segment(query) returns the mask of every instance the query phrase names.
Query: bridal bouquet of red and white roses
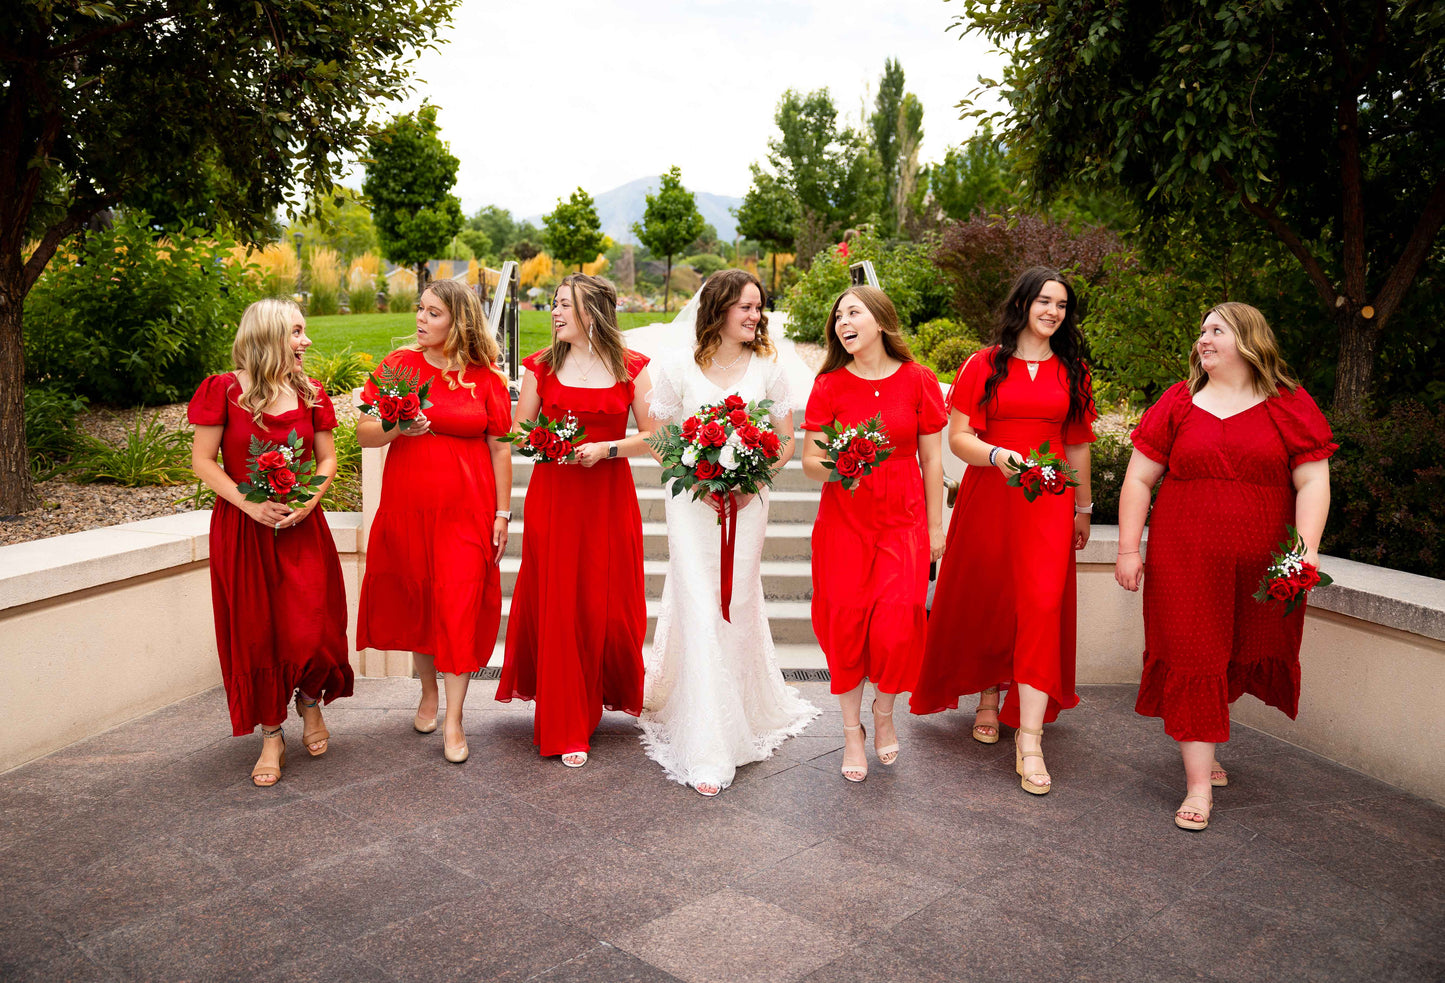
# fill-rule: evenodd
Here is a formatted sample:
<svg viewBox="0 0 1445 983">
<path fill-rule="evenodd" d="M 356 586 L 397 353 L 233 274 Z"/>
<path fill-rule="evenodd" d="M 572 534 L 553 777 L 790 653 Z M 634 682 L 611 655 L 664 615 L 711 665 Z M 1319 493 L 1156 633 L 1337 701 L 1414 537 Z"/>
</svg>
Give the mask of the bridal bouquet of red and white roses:
<svg viewBox="0 0 1445 983">
<path fill-rule="evenodd" d="M 825 439 L 814 442 L 824 449 L 823 467 L 830 470 L 828 481 L 838 481 L 844 489 L 851 492 L 860 481 L 890 457 L 894 449 L 890 442 L 880 414 L 860 424 L 844 427 L 836 423 L 831 426 L 825 425 L 820 428 Z"/>
<path fill-rule="evenodd" d="M 1046 441 L 1035 450 L 1030 450 L 1022 462 L 1015 456 L 1007 459 L 1007 464 L 1015 472 L 1007 480 L 1008 486 L 1022 488 L 1026 500 L 1032 502 L 1043 494 L 1062 495 L 1070 488 L 1077 486 L 1076 473 L 1066 460 L 1050 452 L 1050 442 Z"/>
<path fill-rule="evenodd" d="M 776 472 L 773 465 L 781 455 L 784 439 L 775 432 L 770 421 L 771 399 L 750 404 L 735 393 L 722 402 L 702 407 L 680 425 L 670 424 L 655 431 L 648 441 L 662 460 L 662 482 L 673 481 L 672 494 L 677 495 L 686 490 L 691 491 L 695 501 L 709 494 L 719 500 L 730 492 L 755 493 L 772 482 Z"/>
<path fill-rule="evenodd" d="M 1308 593 L 1315 587 L 1332 583 L 1332 577 L 1318 570 L 1317 566 L 1305 561 L 1306 545 L 1295 527 L 1288 526 L 1285 540 L 1281 541 L 1253 597 L 1260 603 L 1279 601 L 1284 604 L 1284 615 L 1288 615 L 1306 600 Z"/>
<path fill-rule="evenodd" d="M 371 380 L 377 392 L 374 402 L 362 401 L 359 412 L 377 417 L 382 423 L 383 433 L 399 427 L 404 431 L 409 429 L 422 410 L 431 406 L 428 396 L 431 380 L 419 385 L 419 371 L 402 369 L 389 365 L 382 365 L 378 376 L 373 376 Z"/>
<path fill-rule="evenodd" d="M 249 447 L 247 480 L 239 483 L 236 488 L 248 501 L 262 503 L 268 500 L 290 505 L 308 502 L 326 481 L 326 476 L 317 474 L 315 460 L 305 455 L 303 442 L 294 428 L 283 443 L 267 442 L 252 434 Z"/>
<path fill-rule="evenodd" d="M 550 420 L 542 413 L 535 421 L 525 420 L 521 422 L 519 431 L 509 432 L 499 439 L 517 445 L 517 453 L 534 461 L 555 463 L 575 460 L 575 447 L 584 442 L 585 430 L 575 415 L 569 412 L 564 417 Z"/>
</svg>

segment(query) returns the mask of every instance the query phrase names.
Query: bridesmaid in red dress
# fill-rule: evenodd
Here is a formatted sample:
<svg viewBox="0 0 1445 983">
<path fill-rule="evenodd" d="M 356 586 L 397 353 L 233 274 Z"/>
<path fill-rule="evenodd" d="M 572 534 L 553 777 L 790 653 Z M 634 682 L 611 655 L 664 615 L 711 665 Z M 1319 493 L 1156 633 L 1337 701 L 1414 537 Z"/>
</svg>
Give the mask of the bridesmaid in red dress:
<svg viewBox="0 0 1445 983">
<path fill-rule="evenodd" d="M 939 572 L 923 666 L 909 706 L 917 715 L 957 708 L 960 694 L 981 693 L 972 736 L 984 744 L 997 743 L 1000 723 L 1015 727 L 1016 768 L 1023 790 L 1041 796 L 1053 787 L 1042 754 L 1042 724 L 1055 720 L 1060 710 L 1075 706 L 1075 552 L 1088 542 L 1091 515 L 1090 448 L 1095 411 L 1072 287 L 1057 271 L 1038 266 L 1020 274 L 1003 306 L 996 344 L 975 354 L 960 369 L 951 392 L 950 447 L 967 465 L 949 529 L 947 557 Z M 1045 494 L 1028 503 L 1020 489 L 1006 486 L 1009 458 L 1021 459 L 1045 442 L 1067 459 L 1079 482 L 1072 495 Z M 1008 704 L 999 710 L 999 686 L 1012 683 Z"/>
<path fill-rule="evenodd" d="M 419 385 L 429 382 L 429 406 L 411 427 L 384 432 L 381 419 L 363 415 L 356 430 L 362 447 L 390 446 L 385 463 L 380 504 L 371 529 L 358 615 L 357 647 L 411 650 L 422 688 L 413 728 L 423 734 L 436 731 L 439 700 L 436 672 L 443 673 L 447 697 L 442 749 L 446 760 L 460 764 L 470 755 L 461 718 L 471 674 L 487 664 L 497 639 L 501 607 L 499 563 L 506 546 L 511 490 L 511 446 L 499 438 L 510 430 L 511 403 L 505 376 L 495 366 L 499 351 L 475 293 L 457 281 L 439 280 L 429 286 L 418 303 L 416 343 L 388 354 L 381 367 L 413 374 Z M 377 394 L 374 376 L 366 385 L 364 398 L 371 403 Z"/>
<path fill-rule="evenodd" d="M 1229 704 L 1246 692 L 1295 718 L 1298 705 L 1304 604 L 1285 617 L 1278 603 L 1259 604 L 1252 596 L 1289 524 L 1297 528 L 1307 547 L 1306 561 L 1318 565 L 1318 548 L 1330 506 L 1328 458 L 1336 449 L 1329 425 L 1307 392 L 1289 375 L 1272 332 L 1259 310 L 1241 303 L 1224 303 L 1207 312 L 1190 356 L 1190 378 L 1171 387 L 1145 415 L 1131 436 L 1135 447 L 1121 490 L 1116 581 L 1131 592 L 1139 589 L 1145 568 L 1139 548 L 1146 516 L 1149 522 L 1148 572 L 1143 599 L 1146 650 L 1136 712 L 1163 719 L 1166 732 L 1180 744 L 1188 793 L 1174 817 L 1178 827 L 1198 831 L 1208 826 L 1213 787 L 1228 785 L 1228 776 L 1216 759 L 1216 744 L 1230 738 Z M 1151 515 L 1149 496 L 1163 478 Z"/>
<path fill-rule="evenodd" d="M 319 383 L 306 377 L 301 358 L 310 344 L 301 310 L 287 300 L 261 300 L 244 311 L 231 354 L 237 370 L 203 379 L 188 407 L 188 419 L 195 427 L 192 462 L 196 474 L 217 496 L 210 523 L 210 569 L 218 652 L 235 736 L 245 735 L 262 726 L 262 751 L 252 773 L 253 784 L 266 788 L 279 781 L 286 760 L 282 726 L 294 692 L 307 750 L 314 757 L 326 753 L 330 742 L 318 701 L 352 695 L 353 678 L 345 632 L 346 601 L 336 546 L 319 504 L 336 470 L 334 407 Z M 294 429 L 327 481 L 303 506 L 248 502 L 236 486 L 247 479 L 252 437 L 279 445 Z"/>
<path fill-rule="evenodd" d="M 841 773 L 849 782 L 862 782 L 867 776 L 866 734 L 860 722 L 864 680 L 873 680 L 874 751 L 882 765 L 893 765 L 900 751 L 892 716 L 896 694 L 913 688 L 926 629 L 925 607 L 929 562 L 940 557 L 944 543 L 942 524 L 943 479 L 940 432 L 947 421 L 939 384 L 933 373 L 912 359 L 891 300 L 877 288 L 857 285 L 836 300 L 826 326 L 827 354 L 808 399 L 804 422 L 803 469 L 808 476 L 825 484 L 812 538 L 812 623 L 830 670 L 831 692 L 839 696 L 846 737 Z M 820 430 L 824 425 L 861 423 L 881 413 L 894 452 L 849 491 L 829 479 Z"/>
<path fill-rule="evenodd" d="M 559 755 L 569 768 L 586 764 L 591 738 L 605 708 L 640 715 L 643 689 L 642 647 L 646 630 L 641 518 L 628 457 L 649 454 L 643 422 L 648 419 L 648 358 L 626 348 L 616 321 L 617 295 L 611 283 L 599 277 L 571 273 L 558 286 L 552 310 L 553 344 L 523 360 L 528 370 L 516 408 L 515 423 L 545 415 L 551 420 L 573 413 L 584 428 L 586 441 L 576 448 L 576 463 L 534 463 L 525 499 L 521 565 L 511 601 L 504 664 L 496 698 L 506 703 L 514 699 L 535 700 L 534 741 L 543 757 Z M 626 435 L 629 411 L 638 425 L 638 433 Z"/>
</svg>

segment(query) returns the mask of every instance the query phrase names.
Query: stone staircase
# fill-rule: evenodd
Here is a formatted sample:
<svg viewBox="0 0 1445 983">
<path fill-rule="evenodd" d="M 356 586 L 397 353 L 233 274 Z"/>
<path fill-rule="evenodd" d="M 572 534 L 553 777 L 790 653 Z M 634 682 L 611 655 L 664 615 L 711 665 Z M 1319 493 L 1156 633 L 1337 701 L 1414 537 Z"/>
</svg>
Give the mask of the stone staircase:
<svg viewBox="0 0 1445 983">
<path fill-rule="evenodd" d="M 821 496 L 820 485 L 804 476 L 799 460 L 790 461 L 776 479 L 771 496 L 769 522 L 762 564 L 763 587 L 780 668 L 822 669 L 827 665 L 812 631 L 810 612 L 811 591 L 810 539 Z M 647 638 L 650 646 L 663 589 L 668 555 L 665 510 L 666 493 L 660 483 L 661 466 L 650 457 L 630 458 L 643 522 L 644 560 L 648 617 Z M 491 665 L 500 666 L 512 591 L 519 569 L 525 522 L 514 520 L 501 569 L 503 597 L 501 632 Z M 533 462 L 514 454 L 512 511 L 520 521 Z"/>
</svg>

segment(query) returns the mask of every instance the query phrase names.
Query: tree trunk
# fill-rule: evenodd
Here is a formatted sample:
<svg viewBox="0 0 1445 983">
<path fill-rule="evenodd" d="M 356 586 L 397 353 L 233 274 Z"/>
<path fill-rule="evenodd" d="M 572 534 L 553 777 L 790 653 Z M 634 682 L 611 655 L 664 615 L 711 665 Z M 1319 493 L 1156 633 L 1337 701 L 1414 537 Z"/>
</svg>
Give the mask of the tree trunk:
<svg viewBox="0 0 1445 983">
<path fill-rule="evenodd" d="M 669 312 L 671 277 L 671 254 L 666 255 L 666 266 L 664 304 L 664 313 Z"/>
<path fill-rule="evenodd" d="M 777 295 L 778 286 L 778 278 L 777 255 L 776 248 L 774 248 L 771 255 L 772 265 L 772 274 L 770 287 L 771 291 L 771 300 L 775 303 Z"/>
<path fill-rule="evenodd" d="M 10 515 L 36 508 L 41 504 L 30 475 L 24 416 L 24 356 L 22 326 L 23 322 L 24 274 L 18 263 L 4 262 L 0 274 L 0 515 Z"/>
<path fill-rule="evenodd" d="M 1380 341 L 1380 332 L 1374 319 L 1365 319 L 1358 310 L 1351 311 L 1347 304 L 1336 317 L 1339 333 L 1339 352 L 1333 408 L 1337 411 L 1364 411 L 1370 394 L 1374 365 Z"/>
<path fill-rule="evenodd" d="M 421 295 L 426 289 L 430 279 L 428 264 L 425 260 L 416 264 L 417 293 L 418 301 Z"/>
</svg>

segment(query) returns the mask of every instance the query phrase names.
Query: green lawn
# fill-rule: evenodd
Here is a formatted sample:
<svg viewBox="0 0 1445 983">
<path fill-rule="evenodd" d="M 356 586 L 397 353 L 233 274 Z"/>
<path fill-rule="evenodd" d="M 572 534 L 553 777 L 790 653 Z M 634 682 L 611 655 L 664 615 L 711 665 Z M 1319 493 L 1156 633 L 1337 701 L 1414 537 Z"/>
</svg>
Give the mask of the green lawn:
<svg viewBox="0 0 1445 983">
<path fill-rule="evenodd" d="M 338 315 L 312 317 L 307 319 L 307 331 L 313 342 L 316 354 L 326 356 L 350 347 L 353 351 L 370 353 L 378 359 L 403 344 L 409 343 L 413 338 L 415 314 L 401 313 Z M 520 346 L 523 354 L 537 350 L 550 344 L 550 313 L 545 311 L 522 310 L 520 322 Z M 671 320 L 676 314 L 648 313 L 622 313 L 618 315 L 621 328 L 625 330 L 660 321 Z"/>
</svg>

